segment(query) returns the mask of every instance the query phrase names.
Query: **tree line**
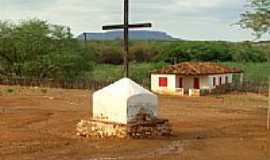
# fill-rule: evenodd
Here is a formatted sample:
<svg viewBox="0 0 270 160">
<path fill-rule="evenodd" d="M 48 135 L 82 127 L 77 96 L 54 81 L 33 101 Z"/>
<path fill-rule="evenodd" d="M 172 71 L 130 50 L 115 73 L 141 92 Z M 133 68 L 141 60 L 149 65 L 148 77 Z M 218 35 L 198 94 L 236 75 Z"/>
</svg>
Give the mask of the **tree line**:
<svg viewBox="0 0 270 160">
<path fill-rule="evenodd" d="M 151 41 L 131 41 L 130 43 L 129 60 L 136 63 L 149 62 L 163 62 L 172 64 L 187 61 L 202 61 L 225 62 L 270 62 L 270 43 L 263 44 L 250 42 L 241 42 L 237 43 L 220 41 L 177 41 L 173 42 Z M 116 41 L 104 41 L 88 42 L 87 45 L 89 52 L 96 53 L 93 55 L 96 63 L 114 64 L 118 65 L 123 63 L 121 52 L 122 54 L 122 45 L 120 40 Z"/>
<path fill-rule="evenodd" d="M 46 21 L 38 19 L 29 19 L 14 23 L 7 21 L 0 21 L 0 78 L 7 77 L 21 77 L 25 78 L 29 77 L 39 79 L 69 80 L 76 79 L 91 79 L 91 75 L 94 69 L 97 64 L 110 64 L 119 65 L 123 63 L 122 53 L 122 48 L 123 44 L 122 40 L 106 41 L 89 41 L 85 42 L 80 40 L 73 36 L 68 27 L 59 25 L 51 24 Z M 180 41 L 130 41 L 130 47 L 129 60 L 133 63 L 167 63 L 172 64 L 187 61 L 202 61 L 225 62 L 270 62 L 270 42 L 261 43 L 247 42 L 204 41 Z M 260 1 L 250 0 L 254 12 L 248 11 L 242 15 L 242 20 L 238 23 L 244 28 L 252 28 L 258 38 L 262 35 L 268 33 L 270 25 L 267 25 L 268 9 L 270 5 L 270 0 Z"/>
</svg>

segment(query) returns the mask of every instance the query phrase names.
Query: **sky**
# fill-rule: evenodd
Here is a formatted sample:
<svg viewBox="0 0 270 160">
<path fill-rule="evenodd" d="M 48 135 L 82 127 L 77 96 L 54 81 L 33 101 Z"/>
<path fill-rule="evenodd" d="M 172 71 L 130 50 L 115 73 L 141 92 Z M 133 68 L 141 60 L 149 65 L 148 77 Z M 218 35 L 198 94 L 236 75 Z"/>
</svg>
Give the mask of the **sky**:
<svg viewBox="0 0 270 160">
<path fill-rule="evenodd" d="M 241 12 L 243 13 L 247 4 L 247 0 L 130 0 L 130 22 L 136 23 L 141 22 L 152 22 L 154 27 L 149 30 L 164 31 L 175 37 L 190 40 L 215 40 L 238 41 L 253 40 L 254 38 L 249 30 L 244 30 L 234 24 L 239 21 Z M 50 23 L 68 26 L 70 26 L 73 34 L 77 35 L 83 32 L 102 32 L 101 27 L 107 24 L 118 24 L 123 22 L 123 0 L 42 0 L 0 0 L 0 20 L 11 20 L 18 23 L 21 19 L 34 18 L 40 18 L 46 20 Z"/>
</svg>

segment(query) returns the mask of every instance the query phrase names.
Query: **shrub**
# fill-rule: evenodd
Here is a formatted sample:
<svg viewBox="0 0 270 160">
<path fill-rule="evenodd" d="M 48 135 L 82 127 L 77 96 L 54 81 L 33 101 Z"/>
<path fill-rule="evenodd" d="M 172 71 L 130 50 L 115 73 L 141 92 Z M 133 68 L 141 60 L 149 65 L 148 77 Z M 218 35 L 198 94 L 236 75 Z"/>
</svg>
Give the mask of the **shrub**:
<svg viewBox="0 0 270 160">
<path fill-rule="evenodd" d="M 201 89 L 200 91 L 200 95 L 203 96 L 209 95 L 210 93 L 209 89 Z"/>
<path fill-rule="evenodd" d="M 12 88 L 8 88 L 7 91 L 7 93 L 14 93 L 15 91 L 16 90 Z"/>
<path fill-rule="evenodd" d="M 43 88 L 42 90 L 41 88 L 41 92 L 44 94 L 46 94 L 48 92 L 47 89 Z"/>
</svg>

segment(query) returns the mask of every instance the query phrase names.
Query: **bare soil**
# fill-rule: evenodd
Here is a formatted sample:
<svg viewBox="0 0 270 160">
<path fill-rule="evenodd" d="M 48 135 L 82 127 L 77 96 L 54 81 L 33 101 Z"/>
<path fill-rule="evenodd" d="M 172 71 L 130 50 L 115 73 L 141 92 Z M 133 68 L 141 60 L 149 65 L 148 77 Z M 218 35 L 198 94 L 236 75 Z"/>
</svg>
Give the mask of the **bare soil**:
<svg viewBox="0 0 270 160">
<path fill-rule="evenodd" d="M 173 127 L 174 132 L 174 136 L 169 138 L 153 139 L 141 139 L 137 140 L 129 139 L 105 139 L 101 140 L 95 139 L 86 139 L 76 136 L 75 132 L 76 124 L 82 119 L 88 119 L 90 110 L 90 91 L 82 90 L 73 90 L 51 89 L 31 88 L 0 86 L 0 160 L 60 160 L 116 160 L 120 159 L 141 160 L 145 159 L 149 160 L 153 159 L 176 160 L 180 159 L 187 160 L 248 160 L 270 160 L 270 131 L 266 130 L 267 97 L 251 94 L 242 94 L 234 93 L 217 97 L 213 96 L 192 98 L 188 97 L 160 97 L 160 117 L 169 119 Z"/>
</svg>

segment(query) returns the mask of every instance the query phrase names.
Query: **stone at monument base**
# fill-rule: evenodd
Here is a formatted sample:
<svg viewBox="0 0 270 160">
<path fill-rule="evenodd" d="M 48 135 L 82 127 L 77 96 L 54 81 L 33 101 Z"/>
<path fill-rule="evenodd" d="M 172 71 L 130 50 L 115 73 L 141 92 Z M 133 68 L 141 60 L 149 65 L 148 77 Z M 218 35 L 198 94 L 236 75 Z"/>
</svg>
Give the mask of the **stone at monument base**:
<svg viewBox="0 0 270 160">
<path fill-rule="evenodd" d="M 171 136 L 172 134 L 172 130 L 168 120 L 164 120 L 160 119 L 152 118 L 149 114 L 145 113 L 139 113 L 134 120 L 130 121 L 127 125 L 125 124 L 120 124 L 107 122 L 96 120 L 81 121 L 77 126 L 77 135 L 90 138 L 108 138 L 112 137 L 121 138 L 145 138 Z"/>
<path fill-rule="evenodd" d="M 134 138 L 145 138 L 158 137 L 162 137 L 171 136 L 172 134 L 172 130 L 168 120 L 164 119 L 151 118 L 151 117 L 149 114 L 145 113 L 140 113 L 136 115 L 135 119 L 129 122 L 128 125 L 128 136 Z"/>
<path fill-rule="evenodd" d="M 82 120 L 81 122 L 77 124 L 77 135 L 84 137 L 91 138 L 89 137 L 98 138 L 114 137 L 123 138 L 127 137 L 127 129 L 126 125 L 118 124 L 114 123 L 110 123 L 94 120 Z"/>
</svg>

